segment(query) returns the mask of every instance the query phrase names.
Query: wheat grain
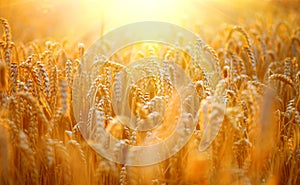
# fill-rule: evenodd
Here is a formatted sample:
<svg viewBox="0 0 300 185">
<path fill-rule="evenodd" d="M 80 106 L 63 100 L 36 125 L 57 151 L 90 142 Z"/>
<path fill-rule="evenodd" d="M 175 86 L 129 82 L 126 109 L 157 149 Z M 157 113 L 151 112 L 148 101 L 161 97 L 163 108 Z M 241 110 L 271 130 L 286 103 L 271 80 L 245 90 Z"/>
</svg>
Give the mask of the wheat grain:
<svg viewBox="0 0 300 185">
<path fill-rule="evenodd" d="M 284 75 L 280 74 L 272 74 L 269 78 L 269 80 L 278 80 L 287 84 L 294 88 L 295 88 L 294 85 L 293 81 L 288 77 Z"/>
</svg>

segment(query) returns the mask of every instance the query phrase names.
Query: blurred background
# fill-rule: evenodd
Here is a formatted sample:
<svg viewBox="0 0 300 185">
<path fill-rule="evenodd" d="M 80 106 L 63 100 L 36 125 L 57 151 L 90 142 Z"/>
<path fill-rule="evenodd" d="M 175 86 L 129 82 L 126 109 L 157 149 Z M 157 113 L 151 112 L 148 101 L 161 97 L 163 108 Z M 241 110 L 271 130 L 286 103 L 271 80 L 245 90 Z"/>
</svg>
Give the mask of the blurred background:
<svg viewBox="0 0 300 185">
<path fill-rule="evenodd" d="M 260 12 L 273 11 L 283 12 L 288 16 L 298 16 L 298 8 L 299 0 L 292 0 L 288 1 L 278 0 L 242 0 L 244 1 L 236 0 L 231 1 L 221 0 L 190 0 L 188 1 L 178 0 L 83 0 L 0 0 L 0 17 L 7 18 L 12 28 L 14 42 L 27 42 L 35 39 L 50 38 L 59 40 L 64 39 L 89 43 L 97 39 L 104 33 L 112 29 L 121 25 L 138 21 L 151 20 L 166 21 L 180 25 L 197 32 L 199 27 L 203 27 L 212 34 L 223 24 L 232 24 L 239 25 L 243 23 L 244 19 L 254 19 L 260 16 Z M 286 11 L 279 11 L 282 7 Z"/>
</svg>

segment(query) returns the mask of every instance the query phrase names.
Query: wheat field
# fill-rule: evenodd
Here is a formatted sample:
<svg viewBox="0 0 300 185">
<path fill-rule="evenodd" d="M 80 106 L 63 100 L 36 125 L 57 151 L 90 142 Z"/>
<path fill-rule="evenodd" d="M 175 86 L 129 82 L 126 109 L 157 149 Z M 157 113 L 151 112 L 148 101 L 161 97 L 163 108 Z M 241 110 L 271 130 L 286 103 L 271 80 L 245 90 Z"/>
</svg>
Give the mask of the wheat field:
<svg viewBox="0 0 300 185">
<path fill-rule="evenodd" d="M 152 133 L 151 137 L 145 139 L 145 134 L 120 124 L 112 107 L 111 84 L 118 81 L 116 73 L 126 66 L 130 60 L 152 56 L 167 59 L 175 59 L 177 64 L 186 71 L 194 84 L 201 105 L 197 111 L 197 126 L 187 144 L 175 155 L 157 164 L 139 167 L 118 164 L 101 157 L 83 138 L 79 129 L 79 122 L 75 118 L 72 103 L 76 97 L 72 97 L 72 91 L 82 87 L 73 83 L 80 69 L 85 52 L 88 48 L 86 43 L 75 40 L 35 39 L 28 41 L 22 37 L 23 41 L 14 42 L 14 35 L 20 28 L 6 17 L 0 18 L 0 23 L 2 27 L 0 45 L 0 184 L 104 184 L 156 184 L 240 184 L 293 185 L 300 184 L 300 30 L 300 19 L 297 12 L 288 16 L 284 9 L 270 11 L 267 18 L 263 15 L 252 18 L 244 18 L 241 25 L 228 24 L 220 25 L 216 34 L 210 34 L 204 29 L 198 35 L 206 35 L 193 46 L 195 50 L 194 56 L 189 56 L 166 47 L 161 47 L 144 44 L 138 45 L 134 48 L 128 48 L 117 55 L 112 56 L 97 73 L 97 77 L 85 96 L 93 96 L 95 106 L 86 113 L 88 128 L 91 133 L 104 129 L 120 140 L 135 145 L 153 143 L 156 137 L 165 138 L 170 128 L 162 127 Z M 163 90 L 162 96 L 173 93 L 172 84 L 160 80 L 158 75 L 136 83 L 130 95 L 130 110 L 140 117 L 148 116 L 151 108 L 141 109 L 158 95 L 157 85 Z M 220 88 L 212 86 L 205 76 L 205 72 L 198 66 L 193 64 L 192 60 L 208 60 L 218 72 L 219 82 L 222 86 L 226 103 L 224 118 L 220 124 L 216 121 L 222 110 L 216 102 L 209 110 L 203 105 L 214 95 L 219 93 Z M 215 136 L 199 151 L 199 145 L 204 138 L 205 130 L 204 120 L 208 119 Z M 172 118 L 178 114 L 175 110 L 169 114 L 165 115 L 168 121 L 167 126 L 172 128 Z M 97 137 L 98 142 L 104 142 L 103 138 Z M 176 107 L 176 101 L 171 105 Z M 32 37 L 36 31 L 32 30 Z"/>
</svg>

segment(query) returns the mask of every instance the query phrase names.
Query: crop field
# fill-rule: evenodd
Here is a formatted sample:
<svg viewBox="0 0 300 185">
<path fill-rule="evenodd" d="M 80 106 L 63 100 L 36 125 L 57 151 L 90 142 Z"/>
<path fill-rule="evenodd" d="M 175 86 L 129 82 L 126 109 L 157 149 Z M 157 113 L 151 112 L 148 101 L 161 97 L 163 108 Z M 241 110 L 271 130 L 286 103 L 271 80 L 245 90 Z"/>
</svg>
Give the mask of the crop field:
<svg viewBox="0 0 300 185">
<path fill-rule="evenodd" d="M 0 85 L 0 184 L 7 185 L 24 184 L 28 185 L 85 184 L 113 185 L 117 184 L 128 185 L 145 184 L 162 185 L 228 185 L 295 185 L 300 184 L 300 26 L 299 1 L 295 0 L 285 1 L 232 1 L 230 5 L 221 0 L 206 1 L 196 0 L 179 4 L 174 2 L 174 6 L 154 0 L 155 5 L 152 10 L 117 5 L 123 1 L 112 0 L 112 3 L 90 0 L 86 2 L 65 0 L 60 2 L 50 1 L 0 0 Z M 89 58 L 89 52 L 98 52 L 90 49 L 94 42 L 114 28 L 144 19 L 171 22 L 192 31 L 198 36 L 192 45 L 185 45 L 185 35 L 178 35 L 176 47 L 150 42 L 142 42 L 127 46 L 112 54 L 104 53 L 96 58 L 91 72 L 84 70 Z M 179 134 L 190 136 L 186 143 L 172 143 L 176 149 L 165 147 L 167 153 L 173 153 L 168 157 L 153 163 L 162 148 L 151 149 L 154 145 L 168 140 L 175 131 L 177 119 L 183 119 L 185 131 Z M 130 147 L 124 149 L 124 146 L 141 146 L 145 148 L 141 159 L 153 162 L 145 165 L 129 165 L 138 156 L 130 156 Z M 122 162 L 117 162 L 99 153 L 97 146 L 110 148 L 115 153 L 122 151 Z M 113 47 L 113 41 L 99 46 L 103 52 Z M 142 7 L 144 1 L 132 1 L 130 6 L 137 4 Z M 117 142 L 111 142 L 104 133 L 109 133 Z M 119 115 L 134 115 L 135 120 L 124 118 Z M 214 71 L 214 78 L 210 79 L 207 69 Z M 152 126 L 152 129 L 141 130 L 141 125 Z M 150 70 L 151 75 L 140 76 Z M 98 5 L 102 13 L 96 14 Z M 194 127 L 185 126 L 193 122 Z M 189 15 L 183 14 L 190 9 Z M 148 7 L 153 4 L 146 1 Z M 135 11 L 143 15 L 134 15 Z M 88 76 L 82 81 L 82 75 Z M 123 88 L 127 89 L 125 96 Z M 182 73 L 176 74 L 176 70 Z"/>
</svg>

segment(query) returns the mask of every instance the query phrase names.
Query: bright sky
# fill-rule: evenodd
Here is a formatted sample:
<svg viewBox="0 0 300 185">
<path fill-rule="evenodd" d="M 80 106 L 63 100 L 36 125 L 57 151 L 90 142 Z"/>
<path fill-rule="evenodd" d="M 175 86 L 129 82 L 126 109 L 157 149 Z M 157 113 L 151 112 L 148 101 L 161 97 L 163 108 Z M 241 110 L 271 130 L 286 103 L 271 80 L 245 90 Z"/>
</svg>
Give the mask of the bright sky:
<svg viewBox="0 0 300 185">
<path fill-rule="evenodd" d="M 238 17 L 236 12 L 243 12 L 249 10 L 249 6 L 244 4 L 255 2 L 248 0 L 233 0 L 229 3 L 225 0 L 1 0 L 0 9 L 0 17 L 5 17 L 10 21 L 12 28 L 22 27 L 22 33 L 13 28 L 14 35 L 21 38 L 25 37 L 29 39 L 46 36 L 73 37 L 89 37 L 95 34 L 94 38 L 99 37 L 101 32 L 105 32 L 122 25 L 134 22 L 148 20 L 166 21 L 180 25 L 190 29 L 197 24 L 207 26 L 224 22 L 230 22 L 238 25 Z M 26 33 L 34 31 L 34 35 L 26 35 Z M 256 13 L 256 9 L 253 9 L 252 13 Z"/>
</svg>

